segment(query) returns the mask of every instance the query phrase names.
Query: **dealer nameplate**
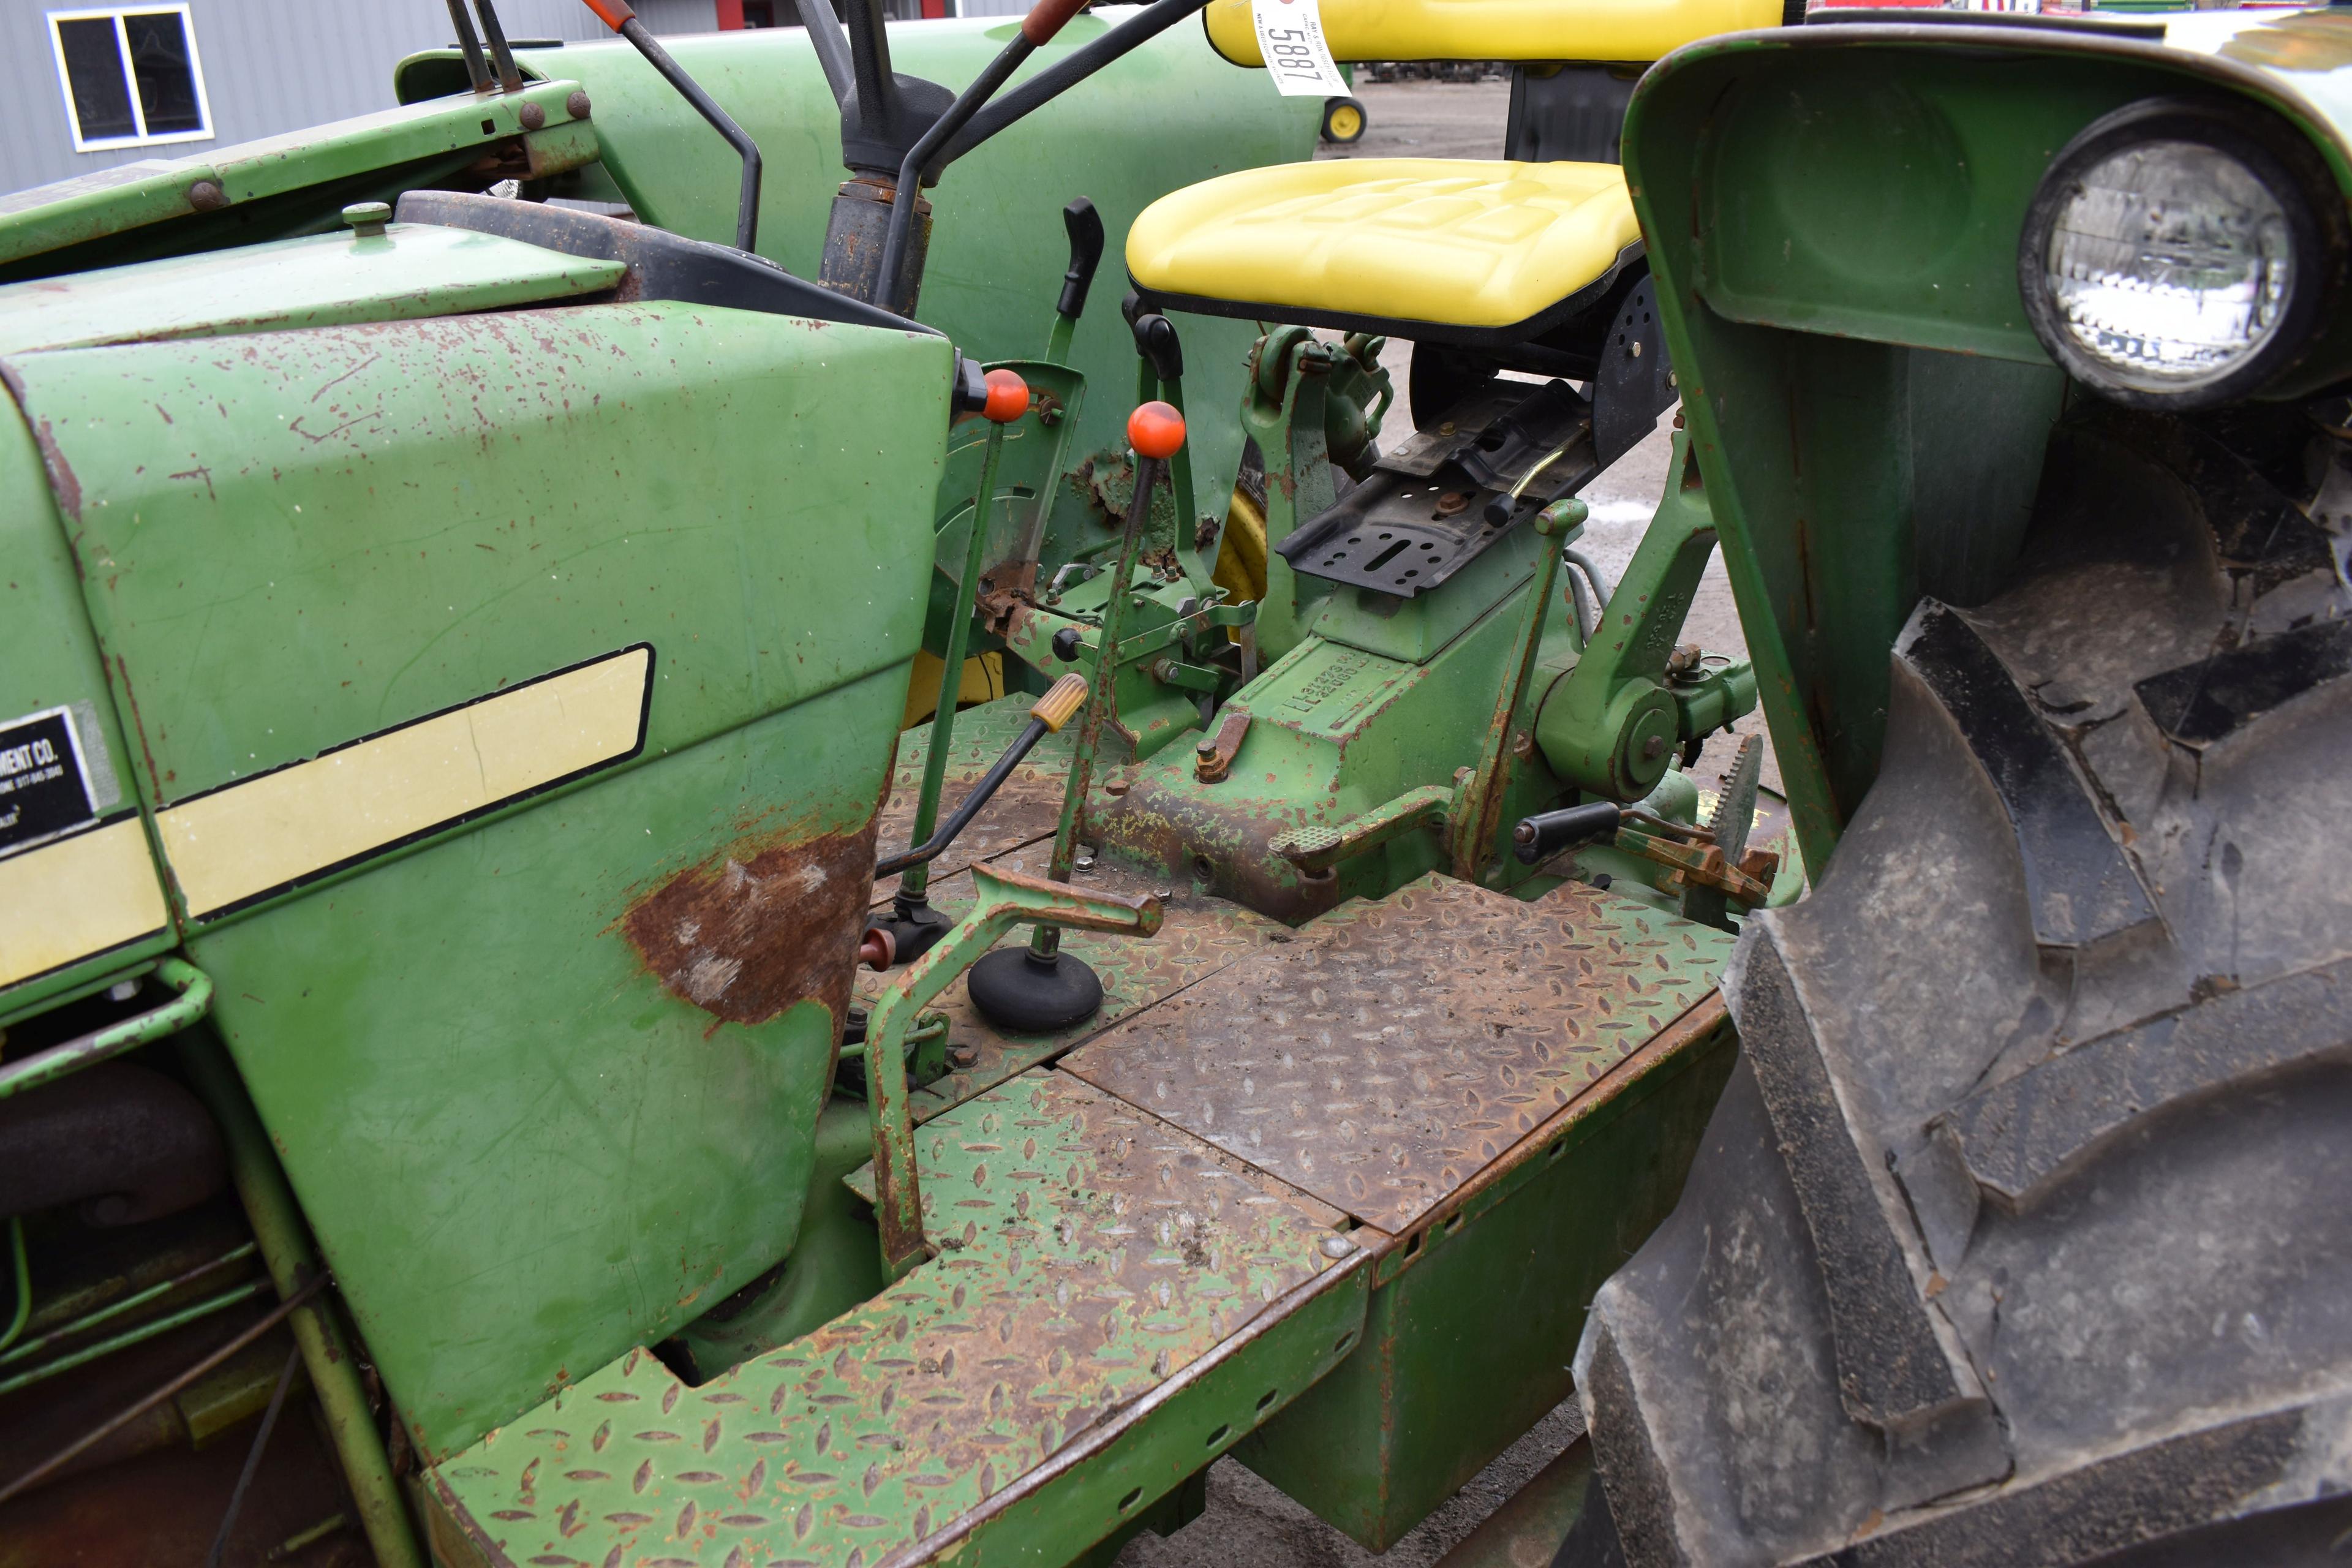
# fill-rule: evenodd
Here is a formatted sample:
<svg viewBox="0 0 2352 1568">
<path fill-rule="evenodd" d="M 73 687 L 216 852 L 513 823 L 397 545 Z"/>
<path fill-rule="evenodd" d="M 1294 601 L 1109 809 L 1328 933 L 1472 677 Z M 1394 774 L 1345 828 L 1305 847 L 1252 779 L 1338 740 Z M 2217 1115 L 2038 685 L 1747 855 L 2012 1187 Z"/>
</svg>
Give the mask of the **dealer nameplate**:
<svg viewBox="0 0 2352 1568">
<path fill-rule="evenodd" d="M 57 708 L 0 723 L 0 856 L 94 821 L 98 814 L 70 709 Z"/>
</svg>

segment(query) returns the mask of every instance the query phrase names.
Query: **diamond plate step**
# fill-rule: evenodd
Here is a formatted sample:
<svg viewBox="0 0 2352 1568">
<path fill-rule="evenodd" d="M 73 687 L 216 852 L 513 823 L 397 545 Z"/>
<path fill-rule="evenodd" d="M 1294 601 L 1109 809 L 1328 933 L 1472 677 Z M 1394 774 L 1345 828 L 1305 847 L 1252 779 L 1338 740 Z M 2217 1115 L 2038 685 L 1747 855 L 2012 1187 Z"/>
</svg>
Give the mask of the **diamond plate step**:
<svg viewBox="0 0 2352 1568">
<path fill-rule="evenodd" d="M 1400 1237 L 1433 1215 L 1490 1166 L 1521 1158 L 1532 1136 L 1587 1089 L 1709 995 L 1735 940 L 1731 935 L 1574 883 L 1528 903 L 1433 873 L 1378 901 L 1349 903 L 1157 1005 L 1129 1017 L 1061 1060 L 1060 1067 L 1374 1226 Z"/>
<path fill-rule="evenodd" d="M 1077 1079 L 1044 1069 L 1028 1072 L 931 1121 L 918 1136 L 927 1228 L 940 1256 L 826 1327 L 691 1389 L 647 1352 L 635 1351 L 428 1473 L 435 1552 L 446 1562 L 562 1568 L 880 1568 L 952 1555 L 959 1565 L 1066 1561 L 1159 1498 L 1288 1403 L 1351 1350 L 1362 1323 L 1370 1270 L 1330 1207 Z"/>
</svg>

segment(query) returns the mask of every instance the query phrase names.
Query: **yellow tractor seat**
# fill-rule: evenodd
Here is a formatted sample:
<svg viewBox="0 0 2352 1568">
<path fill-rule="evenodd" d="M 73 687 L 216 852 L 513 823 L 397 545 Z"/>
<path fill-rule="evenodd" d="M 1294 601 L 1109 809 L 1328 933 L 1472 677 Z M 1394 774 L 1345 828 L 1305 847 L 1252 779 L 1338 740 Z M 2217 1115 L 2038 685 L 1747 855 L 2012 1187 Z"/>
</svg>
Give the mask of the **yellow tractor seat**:
<svg viewBox="0 0 2352 1568">
<path fill-rule="evenodd" d="M 1604 293 L 1643 250 L 1622 167 L 1608 163 L 1372 158 L 1274 165 L 1226 174 L 1170 194 L 1145 210 L 1130 227 L 1125 257 L 1131 279 L 1153 307 L 1360 331 L 1475 347 L 1522 342 Z"/>
</svg>

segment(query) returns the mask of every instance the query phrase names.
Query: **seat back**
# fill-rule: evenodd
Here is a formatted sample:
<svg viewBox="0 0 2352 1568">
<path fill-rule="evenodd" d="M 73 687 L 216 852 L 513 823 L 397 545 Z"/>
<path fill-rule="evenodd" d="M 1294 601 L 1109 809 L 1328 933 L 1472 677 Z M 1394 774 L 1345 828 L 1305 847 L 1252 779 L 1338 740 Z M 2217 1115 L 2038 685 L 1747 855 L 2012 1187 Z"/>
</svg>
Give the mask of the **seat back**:
<svg viewBox="0 0 2352 1568">
<path fill-rule="evenodd" d="M 1337 60 L 1506 59 L 1522 61 L 1650 62 L 1685 44 L 1720 33 L 1780 26 L 1794 0 L 1325 0 L 1320 11 L 1327 40 Z M 1202 14 L 1209 38 L 1220 56 L 1237 65 L 1263 68 L 1248 0 L 1212 0 Z"/>
</svg>

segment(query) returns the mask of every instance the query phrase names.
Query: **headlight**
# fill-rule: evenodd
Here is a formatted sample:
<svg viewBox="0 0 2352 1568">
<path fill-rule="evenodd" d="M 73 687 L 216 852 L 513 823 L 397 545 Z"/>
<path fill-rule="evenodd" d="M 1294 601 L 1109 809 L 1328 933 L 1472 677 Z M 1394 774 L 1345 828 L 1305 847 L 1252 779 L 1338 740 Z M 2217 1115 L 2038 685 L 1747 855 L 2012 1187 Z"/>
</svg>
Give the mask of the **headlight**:
<svg viewBox="0 0 2352 1568">
<path fill-rule="evenodd" d="M 2342 205 L 2307 143 L 2266 115 L 2233 104 L 2158 98 L 2129 106 L 2095 121 L 2059 153 L 2041 184 L 2020 239 L 2020 286 L 2029 318 L 2043 347 L 2068 373 L 2121 402 L 2145 406 L 2190 407 L 2249 395 L 2289 366 L 2310 346 L 2331 281 Z"/>
</svg>

